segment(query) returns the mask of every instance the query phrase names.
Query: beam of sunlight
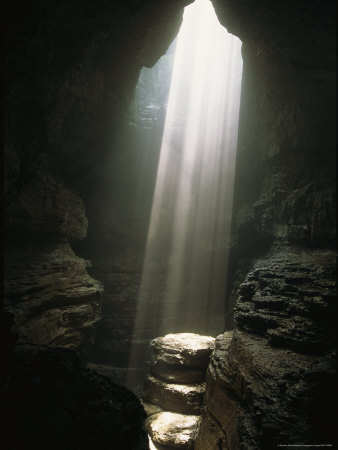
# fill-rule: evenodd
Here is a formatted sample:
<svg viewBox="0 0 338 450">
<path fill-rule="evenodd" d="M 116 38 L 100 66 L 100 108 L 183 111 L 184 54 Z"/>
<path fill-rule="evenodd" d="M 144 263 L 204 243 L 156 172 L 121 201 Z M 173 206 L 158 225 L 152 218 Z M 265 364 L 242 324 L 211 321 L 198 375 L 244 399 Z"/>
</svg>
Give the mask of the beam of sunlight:
<svg viewBox="0 0 338 450">
<path fill-rule="evenodd" d="M 220 25 L 210 0 L 197 0 L 185 9 L 183 23 L 178 36 L 165 123 L 155 187 L 135 323 L 134 341 L 171 333 L 186 332 L 216 335 L 223 331 L 225 292 L 233 191 L 242 69 L 241 41 L 228 32 Z M 131 348 L 130 367 L 138 365 L 137 346 Z"/>
</svg>

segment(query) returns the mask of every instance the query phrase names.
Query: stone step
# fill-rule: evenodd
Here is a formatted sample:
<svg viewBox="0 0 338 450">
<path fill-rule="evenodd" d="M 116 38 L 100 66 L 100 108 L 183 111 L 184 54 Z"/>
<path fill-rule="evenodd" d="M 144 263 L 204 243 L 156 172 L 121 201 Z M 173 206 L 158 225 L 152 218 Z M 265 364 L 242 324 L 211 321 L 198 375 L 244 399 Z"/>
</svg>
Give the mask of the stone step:
<svg viewBox="0 0 338 450">
<path fill-rule="evenodd" d="M 166 411 L 172 411 L 187 414 L 199 414 L 205 390 L 205 383 L 193 384 L 181 384 L 167 383 L 151 375 L 148 375 L 144 383 L 142 399 L 146 402 L 159 406 Z"/>
<path fill-rule="evenodd" d="M 148 417 L 145 422 L 145 428 L 151 440 L 151 444 L 155 450 L 173 450 L 180 449 L 189 450 L 194 448 L 200 422 L 200 416 L 194 415 L 179 414 L 171 412 L 159 412 Z"/>
<path fill-rule="evenodd" d="M 165 336 L 156 338 L 150 342 L 150 346 L 155 354 L 155 362 L 160 361 L 168 365 L 190 367 L 206 368 L 207 367 L 210 355 L 214 347 L 215 338 L 208 336 L 203 336 L 192 333 L 178 333 L 176 334 L 169 334 Z"/>
</svg>

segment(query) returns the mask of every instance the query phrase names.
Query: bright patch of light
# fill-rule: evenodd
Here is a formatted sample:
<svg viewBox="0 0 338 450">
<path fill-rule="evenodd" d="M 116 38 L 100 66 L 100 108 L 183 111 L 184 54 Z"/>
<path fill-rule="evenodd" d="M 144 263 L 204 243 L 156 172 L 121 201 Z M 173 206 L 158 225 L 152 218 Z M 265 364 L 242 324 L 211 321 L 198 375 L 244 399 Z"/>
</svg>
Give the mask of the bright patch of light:
<svg viewBox="0 0 338 450">
<path fill-rule="evenodd" d="M 210 0 L 196 0 L 185 9 L 183 23 L 178 37 L 164 131 L 153 201 L 137 314 L 135 321 L 135 337 L 142 339 L 151 328 L 156 332 L 155 336 L 185 331 L 215 335 L 222 331 L 224 320 L 224 302 L 232 205 L 241 80 L 242 73 L 241 42 L 220 25 Z"/>
</svg>

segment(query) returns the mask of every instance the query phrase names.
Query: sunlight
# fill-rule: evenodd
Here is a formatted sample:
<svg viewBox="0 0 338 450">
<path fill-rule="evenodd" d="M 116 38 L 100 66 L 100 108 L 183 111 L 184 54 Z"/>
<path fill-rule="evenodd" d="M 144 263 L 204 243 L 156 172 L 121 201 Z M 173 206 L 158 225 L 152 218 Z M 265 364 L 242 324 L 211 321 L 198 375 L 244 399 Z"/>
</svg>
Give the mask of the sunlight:
<svg viewBox="0 0 338 450">
<path fill-rule="evenodd" d="M 220 25 L 210 0 L 197 0 L 185 8 L 183 24 L 178 36 L 165 123 L 150 220 L 134 334 L 135 340 L 146 337 L 146 330 L 152 329 L 155 336 L 186 331 L 215 336 L 223 331 L 225 291 L 233 191 L 242 69 L 241 41 Z"/>
</svg>

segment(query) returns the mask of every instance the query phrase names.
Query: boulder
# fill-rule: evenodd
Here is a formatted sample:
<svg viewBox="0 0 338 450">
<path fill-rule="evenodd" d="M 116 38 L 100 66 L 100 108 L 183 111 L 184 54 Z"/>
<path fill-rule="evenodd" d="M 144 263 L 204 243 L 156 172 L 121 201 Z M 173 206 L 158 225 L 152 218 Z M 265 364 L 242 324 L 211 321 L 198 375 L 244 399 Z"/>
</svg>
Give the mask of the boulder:
<svg viewBox="0 0 338 450">
<path fill-rule="evenodd" d="M 149 417 L 145 422 L 145 427 L 156 447 L 162 449 L 162 447 L 169 450 L 172 449 L 193 449 L 200 420 L 200 416 L 196 415 L 186 415 L 169 412 L 160 412 Z"/>
<path fill-rule="evenodd" d="M 163 337 L 154 338 L 149 344 L 154 351 L 156 361 L 160 361 L 168 365 L 179 366 L 205 368 L 207 367 L 210 355 L 214 347 L 214 338 L 210 336 L 203 336 L 192 333 L 180 333 L 176 334 L 169 334 Z"/>
</svg>

